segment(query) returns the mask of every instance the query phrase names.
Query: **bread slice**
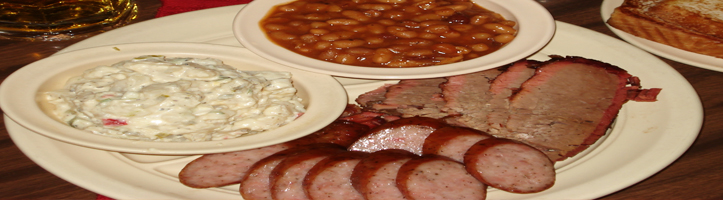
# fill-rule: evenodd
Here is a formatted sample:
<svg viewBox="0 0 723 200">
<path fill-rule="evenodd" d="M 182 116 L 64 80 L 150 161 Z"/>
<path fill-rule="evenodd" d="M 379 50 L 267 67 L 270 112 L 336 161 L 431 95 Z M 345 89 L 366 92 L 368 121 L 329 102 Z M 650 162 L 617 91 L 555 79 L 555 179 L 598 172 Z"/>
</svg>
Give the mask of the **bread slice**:
<svg viewBox="0 0 723 200">
<path fill-rule="evenodd" d="M 621 6 L 615 9 L 607 23 L 613 27 L 636 36 L 660 43 L 696 53 L 723 58 L 723 0 L 625 0 Z"/>
</svg>

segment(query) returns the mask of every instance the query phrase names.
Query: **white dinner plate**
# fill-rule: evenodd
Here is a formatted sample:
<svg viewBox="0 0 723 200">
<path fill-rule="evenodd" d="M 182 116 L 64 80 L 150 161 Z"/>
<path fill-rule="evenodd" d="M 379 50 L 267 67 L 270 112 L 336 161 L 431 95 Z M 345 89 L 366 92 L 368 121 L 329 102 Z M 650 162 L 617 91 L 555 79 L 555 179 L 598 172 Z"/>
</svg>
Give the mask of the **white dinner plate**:
<svg viewBox="0 0 723 200">
<path fill-rule="evenodd" d="M 629 102 L 624 105 L 609 135 L 583 154 L 557 164 L 558 170 L 557 183 L 550 189 L 536 194 L 514 194 L 490 189 L 488 199 L 594 199 L 614 192 L 634 184 L 656 173 L 670 164 L 689 148 L 699 132 L 702 124 L 703 112 L 701 102 L 691 85 L 677 72 L 661 60 L 624 42 L 602 34 L 558 21 L 558 30 L 551 43 L 532 59 L 543 60 L 550 54 L 581 56 L 604 61 L 628 70 L 631 74 L 640 77 L 645 88 L 663 88 L 657 102 Z M 59 142 L 27 130 L 5 117 L 5 123 L 14 142 L 32 160 L 50 172 L 80 187 L 117 199 L 241 199 L 236 185 L 219 188 L 203 189 L 193 189 L 179 183 L 176 175 L 184 165 L 197 157 L 131 155 L 90 149 Z M 235 14 L 243 6 L 230 6 L 175 15 L 152 20 L 128 26 L 93 37 L 72 46 L 66 50 L 125 42 L 164 41 L 201 42 L 239 46 L 233 37 L 230 24 Z M 371 80 L 339 79 L 344 83 L 351 100 L 360 93 L 374 89 L 384 83 Z"/>
<path fill-rule="evenodd" d="M 612 27 L 606 23 L 606 26 L 614 33 L 624 40 L 632 44 L 649 52 L 675 61 L 702 68 L 720 72 L 723 72 L 723 59 L 701 54 L 699 54 L 687 51 L 641 38 L 625 32 Z M 608 20 L 615 9 L 622 4 L 624 0 L 604 0 L 601 6 L 601 14 L 604 21 Z"/>
</svg>

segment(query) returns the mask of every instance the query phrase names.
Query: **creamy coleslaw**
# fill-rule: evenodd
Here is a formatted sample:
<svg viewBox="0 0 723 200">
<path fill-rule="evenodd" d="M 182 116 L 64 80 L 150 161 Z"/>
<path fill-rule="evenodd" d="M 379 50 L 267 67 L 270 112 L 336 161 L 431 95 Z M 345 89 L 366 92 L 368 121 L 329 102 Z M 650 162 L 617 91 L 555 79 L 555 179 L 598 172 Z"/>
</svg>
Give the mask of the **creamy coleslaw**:
<svg viewBox="0 0 723 200">
<path fill-rule="evenodd" d="M 97 134 L 126 139 L 158 141 L 207 141 L 228 139 L 273 129 L 289 123 L 305 112 L 301 97 L 297 97 L 289 72 L 263 71 L 240 71 L 214 58 L 167 58 L 163 56 L 147 55 L 105 66 L 99 66 L 85 71 L 82 75 L 71 78 L 62 90 L 46 92 L 46 100 L 55 106 L 54 114 L 62 121 L 73 127 Z"/>
</svg>

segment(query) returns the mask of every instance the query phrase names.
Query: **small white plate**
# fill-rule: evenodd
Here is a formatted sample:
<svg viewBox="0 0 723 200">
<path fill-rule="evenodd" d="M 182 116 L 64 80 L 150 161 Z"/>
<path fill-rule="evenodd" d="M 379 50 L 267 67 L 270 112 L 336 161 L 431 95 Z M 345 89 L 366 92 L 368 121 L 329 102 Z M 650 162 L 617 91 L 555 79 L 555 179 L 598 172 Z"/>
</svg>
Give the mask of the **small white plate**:
<svg viewBox="0 0 723 200">
<path fill-rule="evenodd" d="M 193 43 L 135 43 L 95 47 L 54 55 L 28 65 L 10 75 L 0 86 L 0 104 L 5 114 L 23 126 L 46 136 L 62 141 L 82 146 L 104 150 L 142 154 L 173 155 L 190 155 L 234 151 L 276 144 L 302 137 L 322 128 L 334 120 L 343 112 L 347 102 L 346 92 L 338 81 L 328 75 L 312 73 L 280 65 L 261 58 L 243 48 L 220 45 Z M 292 80 L 307 109 L 303 115 L 294 121 L 281 127 L 260 133 L 226 140 L 195 142 L 164 142 L 142 141 L 115 138 L 99 135 L 73 128 L 46 115 L 40 105 L 43 100 L 39 97 L 42 92 L 60 89 L 70 77 L 82 74 L 84 70 L 98 66 L 111 64 L 144 55 L 163 55 L 169 57 L 181 57 L 214 58 L 222 60 L 225 64 L 247 71 L 286 71 L 292 73 Z"/>
<path fill-rule="evenodd" d="M 423 67 L 401 68 L 375 68 L 346 65 L 318 60 L 295 53 L 271 42 L 259 26 L 259 22 L 266 16 L 268 11 L 276 5 L 288 2 L 290 0 L 266 0 L 262 1 L 253 1 L 238 13 L 233 23 L 233 30 L 236 37 L 244 46 L 260 56 L 285 65 L 309 71 L 351 78 L 378 79 L 406 79 L 439 77 L 456 75 L 474 72 L 497 67 L 513 62 L 531 55 L 545 46 L 555 33 L 555 25 L 554 20 L 550 13 L 536 1 L 524 0 L 473 0 L 480 6 L 503 15 L 506 19 L 516 21 L 518 32 L 514 40 L 495 52 L 475 59 L 449 64 Z"/>
<path fill-rule="evenodd" d="M 615 28 L 606 23 L 606 25 L 611 31 L 624 40 L 640 48 L 656 55 L 693 66 L 715 71 L 723 72 L 723 59 L 701 54 L 699 54 L 683 50 L 677 48 L 662 44 L 638 37 Z M 604 0 L 601 6 L 601 14 L 604 21 L 608 20 L 615 9 L 622 4 L 624 0 Z"/>
</svg>

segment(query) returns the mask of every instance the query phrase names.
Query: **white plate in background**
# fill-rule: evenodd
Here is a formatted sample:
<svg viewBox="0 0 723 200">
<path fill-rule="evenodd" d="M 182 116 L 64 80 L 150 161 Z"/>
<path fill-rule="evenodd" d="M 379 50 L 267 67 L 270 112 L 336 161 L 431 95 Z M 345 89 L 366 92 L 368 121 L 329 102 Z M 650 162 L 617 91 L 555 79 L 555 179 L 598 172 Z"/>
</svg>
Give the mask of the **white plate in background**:
<svg viewBox="0 0 723 200">
<path fill-rule="evenodd" d="M 723 72 L 723 59 L 701 54 L 694 53 L 673 47 L 635 36 L 615 28 L 606 23 L 606 26 L 614 33 L 624 40 L 651 53 L 679 62 L 698 67 L 719 72 Z M 622 4 L 624 0 L 604 0 L 601 6 L 601 13 L 603 21 L 607 21 L 610 17 L 614 10 L 616 8 Z"/>
</svg>

